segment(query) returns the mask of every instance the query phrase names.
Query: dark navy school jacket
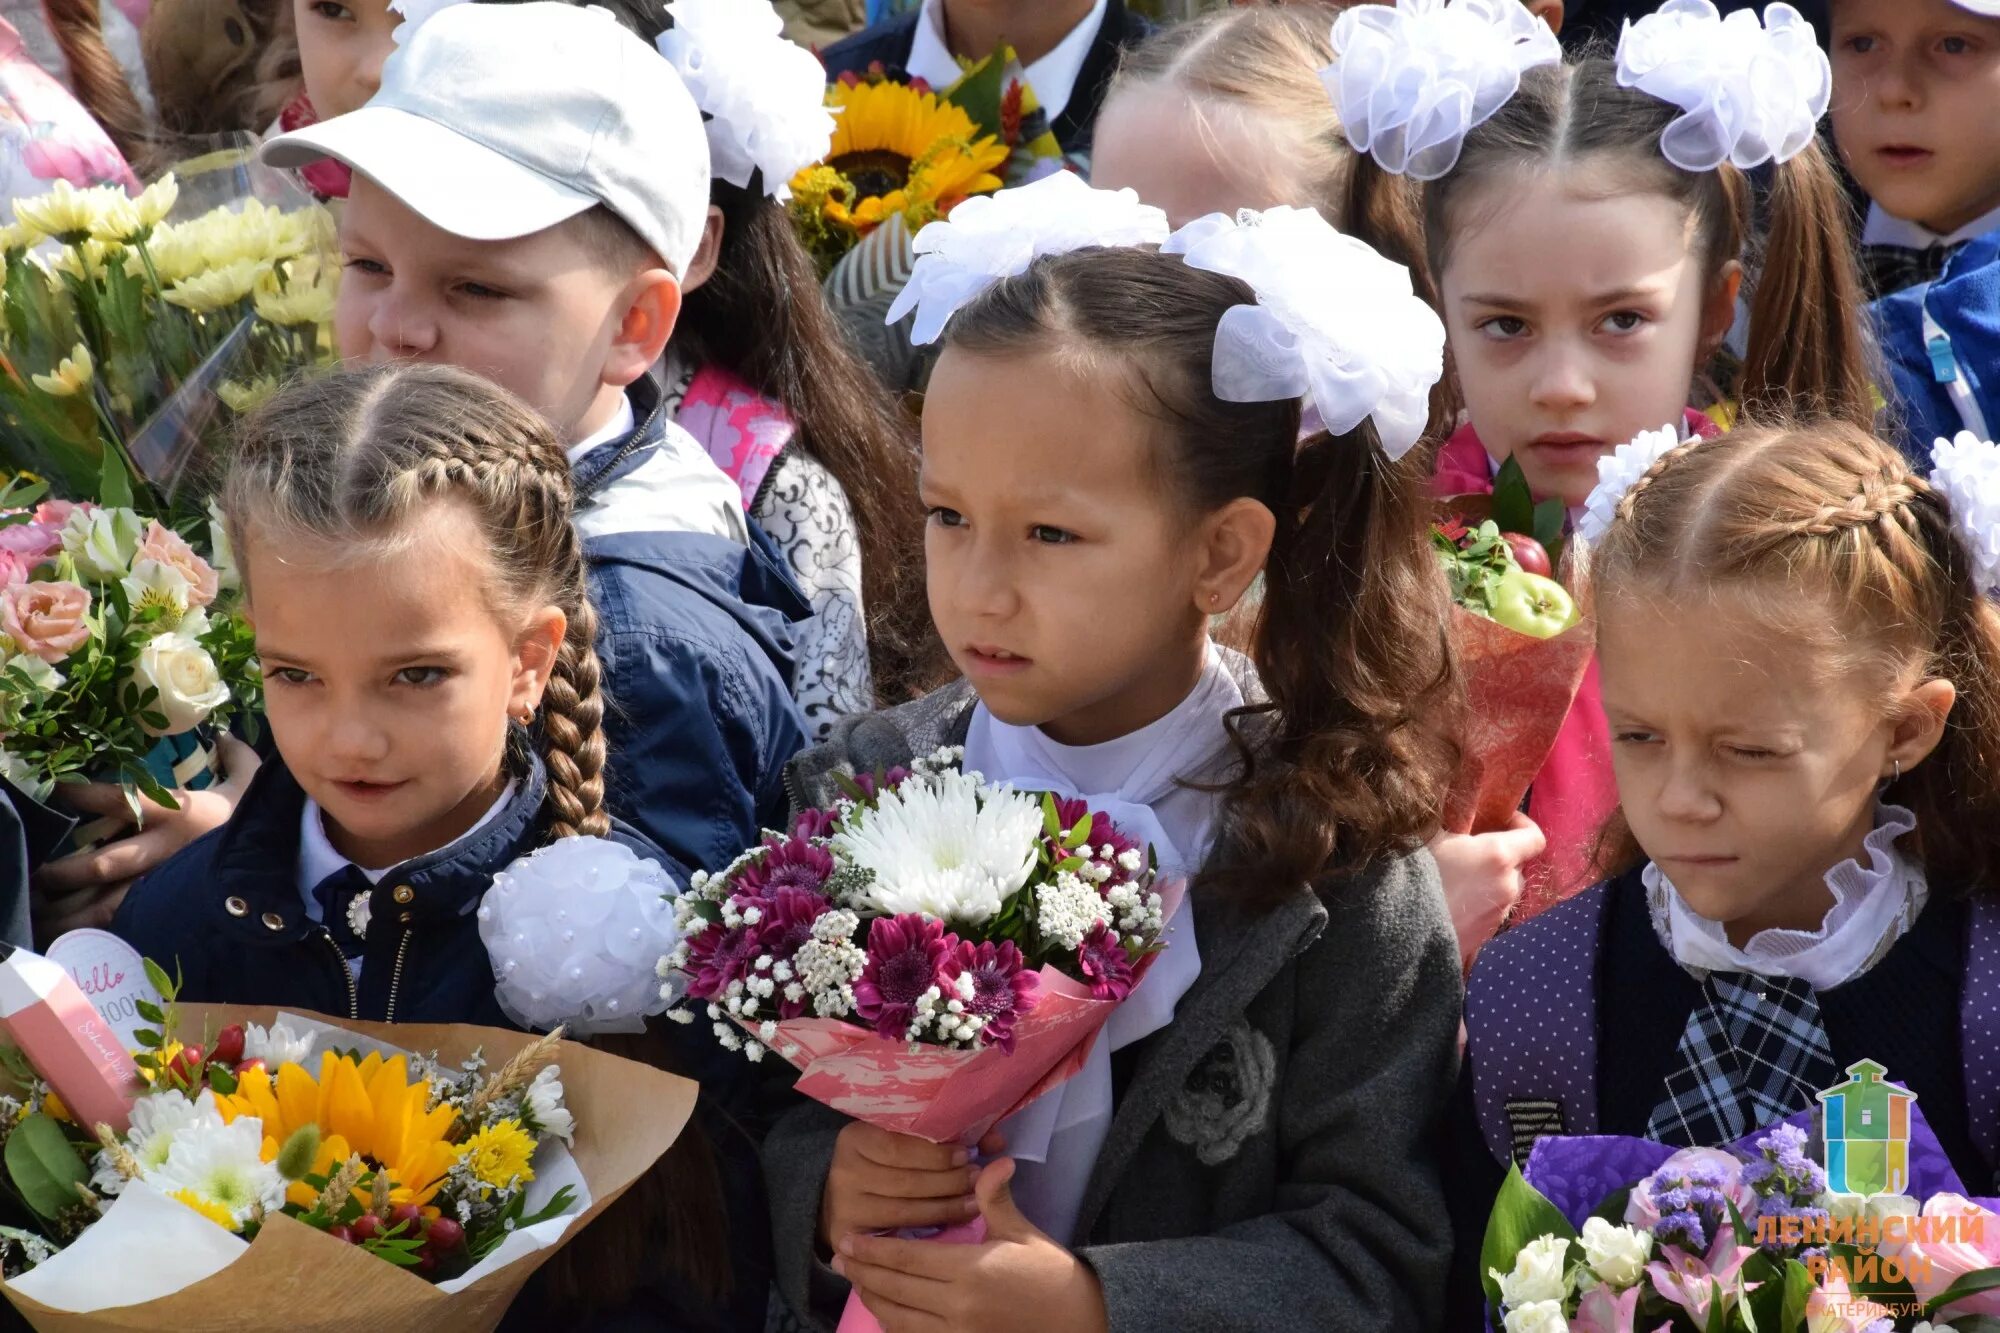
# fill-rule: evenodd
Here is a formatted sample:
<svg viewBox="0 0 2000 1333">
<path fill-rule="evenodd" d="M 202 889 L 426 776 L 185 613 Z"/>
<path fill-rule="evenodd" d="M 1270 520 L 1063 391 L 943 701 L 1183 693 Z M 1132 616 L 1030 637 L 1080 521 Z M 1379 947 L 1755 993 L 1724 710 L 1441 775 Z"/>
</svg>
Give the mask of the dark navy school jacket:
<svg viewBox="0 0 2000 1333">
<path fill-rule="evenodd" d="M 782 825 L 787 810 L 782 768 L 805 744 L 805 724 L 793 695 L 795 626 L 812 614 L 773 543 L 752 523 L 749 546 L 704 532 L 634 531 L 590 538 L 585 545 L 591 592 L 600 620 L 597 644 L 604 671 L 610 808 L 679 863 L 690 868 L 719 869 L 756 842 L 762 828 Z M 598 447 L 575 464 L 577 507 L 644 464 L 665 438 L 666 423 L 659 388 L 646 378 L 630 389 L 639 424 L 625 441 Z"/>
</svg>

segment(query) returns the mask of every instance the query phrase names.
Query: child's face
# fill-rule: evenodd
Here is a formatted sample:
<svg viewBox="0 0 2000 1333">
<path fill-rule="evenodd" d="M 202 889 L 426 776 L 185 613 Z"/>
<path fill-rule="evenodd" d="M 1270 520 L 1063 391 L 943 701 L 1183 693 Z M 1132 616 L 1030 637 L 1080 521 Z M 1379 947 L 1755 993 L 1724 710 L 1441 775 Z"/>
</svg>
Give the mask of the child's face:
<svg viewBox="0 0 2000 1333">
<path fill-rule="evenodd" d="M 1878 786 L 1891 773 L 1900 737 L 1881 693 L 1853 671 L 1814 670 L 1813 651 L 1757 613 L 1757 604 L 1727 592 L 1685 605 L 1648 593 L 1604 599 L 1598 638 L 1603 700 L 1622 809 L 1639 843 L 1697 913 L 1722 925 L 1739 946 L 1763 928 L 1816 929 L 1833 902 L 1823 876 L 1837 864 L 1860 853 L 1873 821 Z"/>
<path fill-rule="evenodd" d="M 1844 161 L 1864 190 L 1888 213 L 1947 235 L 2000 206 L 2000 19 L 1980 17 L 1947 0 L 1837 0 L 1832 14 L 1833 128 Z"/>
<path fill-rule="evenodd" d="M 441 503 L 428 512 L 420 534 L 374 558 L 337 559 L 338 553 L 287 552 L 253 533 L 243 556 L 273 738 L 291 773 L 323 810 L 330 839 L 342 853 L 364 867 L 385 868 L 447 845 L 483 817 L 505 785 L 502 763 L 508 717 L 538 706 L 562 633 L 562 611 L 546 607 L 520 624 L 504 623 L 489 602 L 493 573 L 479 555 L 485 541 L 469 511 L 457 503 Z"/>
<path fill-rule="evenodd" d="M 939 359 L 924 405 L 921 495 L 929 514 L 925 537 L 930 612 L 954 662 L 997 718 L 1014 725 L 1039 726 L 1061 744 L 1093 744 L 1121 736 L 1163 715 L 1184 697 L 1199 675 L 1205 630 L 1195 521 L 1162 497 L 1146 423 L 1098 376 L 1084 377 L 1049 353 L 978 356 L 951 348 Z"/>
<path fill-rule="evenodd" d="M 1621 192 L 1608 199 L 1572 186 L 1561 172 L 1515 173 L 1462 200 L 1441 283 L 1449 340 L 1469 418 L 1495 460 L 1515 457 L 1535 494 L 1582 506 L 1597 483 L 1597 459 L 1644 431 L 1681 423 L 1702 348 L 1725 333 L 1732 315 L 1734 282 L 1708 283 L 1694 249 L 1691 220 L 1674 200 L 1648 192 Z"/>
<path fill-rule="evenodd" d="M 1144 202 L 1163 209 L 1175 228 L 1211 213 L 1312 203 L 1311 194 L 1292 164 L 1297 156 L 1283 127 L 1251 120 L 1239 107 L 1211 101 L 1200 107 L 1183 91 L 1167 82 L 1123 88 L 1104 105 L 1094 133 L 1090 182 L 1098 189 L 1132 188 Z"/>
<path fill-rule="evenodd" d="M 313 108 L 322 120 L 351 112 L 366 104 L 379 88 L 382 65 L 394 48 L 392 32 L 402 17 L 389 11 L 388 0 L 292 0 L 304 83 Z"/>
<path fill-rule="evenodd" d="M 357 174 L 340 223 L 345 268 L 333 321 L 340 357 L 372 363 L 405 360 L 456 366 L 479 374 L 518 396 L 546 416 L 573 444 L 607 421 L 624 386 L 642 374 L 652 358 L 632 352 L 620 342 L 639 282 L 615 277 L 564 225 L 509 241 L 471 241 L 443 231 L 407 208 L 372 180 Z"/>
</svg>

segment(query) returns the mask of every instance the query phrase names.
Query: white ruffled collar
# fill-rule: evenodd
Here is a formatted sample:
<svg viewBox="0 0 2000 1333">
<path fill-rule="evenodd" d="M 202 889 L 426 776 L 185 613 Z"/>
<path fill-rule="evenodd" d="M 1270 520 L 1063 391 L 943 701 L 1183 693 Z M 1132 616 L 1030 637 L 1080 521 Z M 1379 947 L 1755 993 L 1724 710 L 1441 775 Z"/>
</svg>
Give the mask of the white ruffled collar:
<svg viewBox="0 0 2000 1333">
<path fill-rule="evenodd" d="M 1864 839 L 1865 866 L 1859 858 L 1846 860 L 1829 871 L 1824 880 L 1836 900 L 1817 930 L 1767 929 L 1739 948 L 1729 942 L 1723 925 L 1695 913 L 1656 865 L 1649 863 L 1643 872 L 1656 932 L 1679 964 L 1698 975 L 1716 971 L 1799 978 L 1821 991 L 1849 982 L 1876 964 L 1917 919 L 1929 896 L 1922 866 L 1900 853 L 1895 841 L 1916 828 L 1915 816 L 1906 808 L 1885 803 L 1878 805 L 1875 828 Z"/>
</svg>

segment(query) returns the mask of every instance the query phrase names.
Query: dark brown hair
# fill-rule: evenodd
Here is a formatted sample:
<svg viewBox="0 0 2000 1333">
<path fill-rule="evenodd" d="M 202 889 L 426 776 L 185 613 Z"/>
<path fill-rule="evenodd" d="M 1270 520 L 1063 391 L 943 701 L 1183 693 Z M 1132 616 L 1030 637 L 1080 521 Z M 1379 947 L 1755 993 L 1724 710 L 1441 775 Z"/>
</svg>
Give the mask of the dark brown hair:
<svg viewBox="0 0 2000 1333">
<path fill-rule="evenodd" d="M 240 427 L 221 502 L 231 541 L 243 552 L 252 538 L 285 546 L 301 541 L 329 543 L 338 551 L 359 550 L 406 538 L 426 510 L 449 498 L 467 504 L 485 536 L 494 576 L 490 593 L 509 609 L 553 604 L 564 610 L 568 627 L 542 700 L 537 730 L 547 772 L 551 838 L 606 834 L 602 674 L 595 646 L 597 617 L 588 594 L 582 545 L 571 522 L 572 482 L 566 451 L 545 421 L 508 393 L 455 368 L 397 363 L 300 380 L 270 399 Z"/>
<path fill-rule="evenodd" d="M 1573 62 L 1536 68 L 1523 75 L 1519 91 L 1493 117 L 1467 134 L 1457 166 L 1424 191 L 1424 230 L 1431 273 L 1443 274 L 1457 228 L 1480 224 L 1470 205 L 1523 170 L 1574 167 L 1573 178 L 1608 196 L 1639 191 L 1659 193 L 1683 206 L 1694 223 L 1696 251 L 1711 282 L 1718 281 L 1727 262 L 1742 260 L 1754 274 L 1748 349 L 1735 388 L 1744 413 L 1798 413 L 1841 418 L 1866 431 L 1876 420 L 1869 351 L 1863 324 L 1864 295 L 1851 241 L 1851 207 L 1828 157 L 1817 141 L 1772 171 L 1766 234 L 1759 254 L 1749 251 L 1755 223 L 1751 181 L 1729 162 L 1710 172 L 1685 172 L 1661 155 L 1661 134 L 1682 113 L 1673 104 L 1618 84 L 1614 62 L 1596 55 Z"/>
<path fill-rule="evenodd" d="M 1599 599 L 1634 595 L 1703 596 L 1720 586 L 1752 596 L 1775 627 L 1817 651 L 1814 660 L 1838 671 L 1861 671 L 1887 694 L 1911 676 L 1952 681 L 1958 696 L 1937 750 L 1893 782 L 1886 795 L 1916 813 L 1916 841 L 1934 882 L 1972 889 L 1994 890 L 2000 869 L 2000 612 L 1977 585 L 1968 554 L 1954 534 L 1949 504 L 1895 449 L 1847 422 L 1822 420 L 1743 425 L 1715 441 L 1693 440 L 1666 455 L 1629 490 L 1592 564 Z"/>
<path fill-rule="evenodd" d="M 1303 883 L 1355 871 L 1382 857 L 1417 846 L 1433 829 L 1457 755 L 1442 731 L 1456 685 L 1445 638 L 1446 591 L 1427 539 L 1429 504 L 1422 450 L 1396 464 L 1385 460 L 1369 423 L 1347 434 L 1299 440 L 1300 402 L 1225 403 L 1212 390 L 1212 349 L 1223 314 L 1255 299 L 1247 285 L 1145 249 L 1099 249 L 1039 260 L 1022 275 L 999 283 L 955 315 L 944 336 L 948 347 L 985 355 L 1064 347 L 1123 372 L 1132 387 L 1131 405 L 1159 425 L 1159 474 L 1171 499 L 1203 514 L 1243 496 L 1258 500 L 1277 518 L 1261 604 L 1254 613 L 1251 651 L 1267 698 L 1236 711 L 1228 722 L 1242 768 L 1223 788 L 1225 828 L 1204 878 L 1249 904 L 1270 904 Z"/>
</svg>

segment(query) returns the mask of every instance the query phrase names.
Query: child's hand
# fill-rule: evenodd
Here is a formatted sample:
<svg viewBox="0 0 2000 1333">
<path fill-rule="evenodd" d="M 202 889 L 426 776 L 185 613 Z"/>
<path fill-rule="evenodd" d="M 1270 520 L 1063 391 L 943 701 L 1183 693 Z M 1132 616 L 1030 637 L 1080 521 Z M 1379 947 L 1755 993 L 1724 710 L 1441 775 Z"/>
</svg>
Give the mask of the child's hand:
<svg viewBox="0 0 2000 1333">
<path fill-rule="evenodd" d="M 977 1173 L 965 1148 L 939 1144 L 855 1122 L 840 1132 L 823 1194 L 820 1239 L 831 1251 L 850 1233 L 907 1228 L 948 1226 L 966 1222 L 978 1213 L 971 1189 Z"/>
<path fill-rule="evenodd" d="M 1546 848 L 1545 834 L 1524 814 L 1517 812 L 1505 830 L 1473 835 L 1441 833 L 1428 846 L 1437 862 L 1460 951 L 1462 967 L 1469 968 L 1480 947 L 1494 934 L 1523 891 L 1522 869 Z"/>
<path fill-rule="evenodd" d="M 1100 1333 L 1109 1327 L 1100 1283 L 1091 1268 L 1027 1220 L 1010 1198 L 1014 1161 L 1003 1159 L 984 1168 L 977 1181 L 976 1197 L 987 1226 L 987 1240 L 973 1245 L 858 1235 L 845 1237 L 834 1263 L 887 1333 L 983 1333 L 1030 1328 L 1058 1329 L 1068 1333 Z"/>
</svg>

